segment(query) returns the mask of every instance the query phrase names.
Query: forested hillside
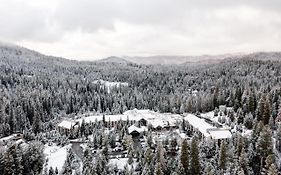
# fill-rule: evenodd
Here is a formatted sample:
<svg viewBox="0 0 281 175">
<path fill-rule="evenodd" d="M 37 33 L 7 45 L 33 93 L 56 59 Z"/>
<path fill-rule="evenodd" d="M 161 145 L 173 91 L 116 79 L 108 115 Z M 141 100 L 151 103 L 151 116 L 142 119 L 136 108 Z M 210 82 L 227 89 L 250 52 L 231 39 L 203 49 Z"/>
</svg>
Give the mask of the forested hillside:
<svg viewBox="0 0 281 175">
<path fill-rule="evenodd" d="M 82 62 L 48 56 L 23 48 L 12 46 L 0 46 L 0 137 L 8 136 L 14 133 L 23 133 L 25 140 L 43 141 L 44 134 L 54 130 L 61 118 L 72 118 L 79 114 L 90 113 L 121 114 L 125 111 L 133 109 L 148 109 L 162 113 L 174 113 L 178 114 L 189 113 L 197 114 L 212 111 L 223 105 L 233 108 L 237 120 L 235 124 L 244 124 L 250 129 L 262 130 L 262 125 L 270 125 L 264 128 L 264 134 L 273 133 L 277 130 L 277 121 L 281 121 L 281 61 L 260 58 L 268 58 L 266 53 L 259 54 L 249 57 L 227 59 L 218 63 L 194 66 L 189 66 L 188 64 L 168 66 L 162 65 L 144 65 L 127 62 Z M 127 82 L 128 86 L 115 87 L 109 92 L 102 85 L 93 82 L 99 79 L 112 82 Z M 264 164 L 257 168 L 253 162 L 250 166 L 254 172 L 259 172 L 265 165 L 265 161 L 260 161 Z M 195 150 L 198 143 L 193 141 L 190 148 Z M 256 160 L 264 159 L 268 153 L 261 152 L 261 158 Z M 226 164 L 220 163 L 221 168 L 225 169 Z M 213 169 L 215 165 L 208 164 L 209 169 Z M 25 165 L 22 172 L 29 172 Z M 244 154 L 244 147 L 238 154 Z M 220 160 L 224 154 L 222 149 L 220 155 Z M 237 142 L 227 142 L 223 146 Z M 247 144 L 246 151 L 250 151 Z M 16 148 L 10 147 L 10 151 Z"/>
</svg>

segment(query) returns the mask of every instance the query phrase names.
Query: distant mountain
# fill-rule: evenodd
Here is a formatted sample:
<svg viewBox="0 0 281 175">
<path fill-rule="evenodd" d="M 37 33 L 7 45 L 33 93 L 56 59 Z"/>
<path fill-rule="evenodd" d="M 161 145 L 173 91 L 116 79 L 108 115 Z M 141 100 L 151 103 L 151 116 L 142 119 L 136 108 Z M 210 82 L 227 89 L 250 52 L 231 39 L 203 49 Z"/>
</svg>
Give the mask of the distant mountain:
<svg viewBox="0 0 281 175">
<path fill-rule="evenodd" d="M 8 43 L 6 43 L 0 42 L 0 58 L 4 58 L 9 57 L 9 59 L 19 59 L 21 56 L 23 60 L 24 59 L 26 60 L 24 61 L 33 60 L 33 61 L 39 59 L 42 54 L 41 54 L 38 52 L 22 47 Z M 23 56 L 24 56 L 26 57 L 23 58 Z"/>
<path fill-rule="evenodd" d="M 0 63 L 2 62 L 6 62 L 18 64 L 23 64 L 21 63 L 30 64 L 35 64 L 62 65 L 66 66 L 73 65 L 77 65 L 78 61 L 71 60 L 59 57 L 49 56 L 40 53 L 36 51 L 32 50 L 22 47 L 8 43 L 4 43 L 0 42 Z"/>
<path fill-rule="evenodd" d="M 131 62 L 123 58 L 112 56 L 110 57 L 99 60 L 98 60 L 95 62 L 102 63 L 112 63 L 127 64 Z"/>
<path fill-rule="evenodd" d="M 150 64 L 155 65 L 153 64 L 166 65 L 170 65 L 172 64 L 177 65 L 181 64 L 182 65 L 188 65 L 209 64 L 214 64 L 219 63 L 223 61 L 232 60 L 247 59 L 260 60 L 267 61 L 265 60 L 277 61 L 281 61 L 281 52 L 254 52 L 256 53 L 246 54 L 240 53 L 232 54 L 212 55 L 192 56 L 160 56 L 140 57 L 124 57 L 124 59 L 128 60 L 135 63 L 142 64 Z"/>
<path fill-rule="evenodd" d="M 279 61 L 281 61 L 281 52 L 254 52 L 256 53 L 252 53 L 244 56 L 245 59 L 263 60 Z"/>
<path fill-rule="evenodd" d="M 104 59 L 92 61 L 81 61 L 71 60 L 59 57 L 45 55 L 33 50 L 7 43 L 0 42 L 0 62 L 6 62 L 18 64 L 23 63 L 34 64 L 36 63 L 44 65 L 58 65 L 65 66 L 88 65 L 98 63 L 111 63 L 126 64 L 131 63 L 151 65 L 187 65 L 210 64 L 214 64 L 219 63 L 222 61 L 242 59 L 267 60 L 277 61 L 281 61 L 281 52 L 257 52 L 249 54 L 233 54 L 213 55 L 191 56 L 148 56 L 144 57 L 138 56 L 128 56 L 120 57 L 112 56 Z"/>
<path fill-rule="evenodd" d="M 192 56 L 158 56 L 138 57 L 124 57 L 124 59 L 125 59 L 138 64 L 156 64 L 165 65 L 176 64 L 174 65 L 183 64 L 201 64 L 216 63 L 228 57 L 236 55 L 234 56 L 242 55 L 240 54 L 225 54 L 223 55 L 212 55 Z"/>
</svg>

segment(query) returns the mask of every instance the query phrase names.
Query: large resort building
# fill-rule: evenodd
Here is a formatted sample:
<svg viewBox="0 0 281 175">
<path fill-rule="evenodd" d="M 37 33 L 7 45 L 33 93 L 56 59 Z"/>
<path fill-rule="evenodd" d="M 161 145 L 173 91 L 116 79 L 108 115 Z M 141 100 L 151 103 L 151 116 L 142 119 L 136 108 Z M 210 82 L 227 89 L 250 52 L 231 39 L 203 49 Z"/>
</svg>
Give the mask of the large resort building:
<svg viewBox="0 0 281 175">
<path fill-rule="evenodd" d="M 207 121 L 203 118 L 201 118 L 193 114 L 183 114 L 185 115 L 166 113 L 160 113 L 149 110 L 139 110 L 135 109 L 126 111 L 122 114 L 116 115 L 95 115 L 84 117 L 74 120 L 64 120 L 58 124 L 59 131 L 66 131 L 77 126 L 82 124 L 82 122 L 86 123 L 90 123 L 99 122 L 103 121 L 107 127 L 111 127 L 115 125 L 120 121 L 127 122 L 128 126 L 128 134 L 138 135 L 145 131 L 151 130 L 154 131 L 158 131 L 178 129 L 183 121 L 187 122 L 187 127 L 194 133 L 198 133 L 201 138 L 218 139 L 226 139 L 231 137 L 232 135 L 229 129 L 225 128 L 218 128 L 213 124 Z"/>
</svg>

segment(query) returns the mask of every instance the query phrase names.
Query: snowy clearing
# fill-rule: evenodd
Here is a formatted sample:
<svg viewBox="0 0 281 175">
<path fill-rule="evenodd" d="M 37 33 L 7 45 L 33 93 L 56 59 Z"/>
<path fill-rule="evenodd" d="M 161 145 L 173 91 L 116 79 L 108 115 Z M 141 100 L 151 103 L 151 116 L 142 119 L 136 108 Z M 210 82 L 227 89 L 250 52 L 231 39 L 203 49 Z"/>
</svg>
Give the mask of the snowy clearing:
<svg viewBox="0 0 281 175">
<path fill-rule="evenodd" d="M 44 153 L 46 156 L 46 161 L 48 158 L 48 162 L 45 163 L 48 164 L 44 167 L 48 169 L 52 166 L 55 170 L 56 166 L 59 172 L 61 171 L 67 156 L 67 150 L 70 149 L 71 145 L 72 144 L 70 144 L 63 147 L 55 146 L 51 146 L 45 145 L 45 148 Z"/>
</svg>

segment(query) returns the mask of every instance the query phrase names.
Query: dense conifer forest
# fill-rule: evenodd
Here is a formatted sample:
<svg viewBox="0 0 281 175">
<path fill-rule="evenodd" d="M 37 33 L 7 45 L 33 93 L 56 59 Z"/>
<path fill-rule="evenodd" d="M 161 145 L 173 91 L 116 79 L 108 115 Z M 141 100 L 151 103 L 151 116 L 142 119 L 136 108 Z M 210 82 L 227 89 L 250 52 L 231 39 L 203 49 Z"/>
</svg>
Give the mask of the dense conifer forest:
<svg viewBox="0 0 281 175">
<path fill-rule="evenodd" d="M 0 138 L 6 138 L 14 134 L 23 134 L 22 142 L 10 141 L 1 146 L 0 157 L 0 174 L 8 175 L 17 174 L 86 174 L 129 174 L 156 175 L 219 174 L 265 174 L 276 175 L 280 174 L 281 145 L 281 61 L 267 59 L 261 60 L 246 55 L 241 58 L 229 58 L 216 63 L 192 65 L 187 64 L 175 65 L 145 65 L 128 62 L 95 62 L 75 61 L 43 55 L 34 51 L 18 47 L 5 46 L 0 48 Z M 56 126 L 64 119 L 75 119 L 86 114 L 109 115 L 123 114 L 124 112 L 135 109 L 147 109 L 160 113 L 184 114 L 189 113 L 197 115 L 213 111 L 215 116 L 221 116 L 218 121 L 234 131 L 231 138 L 220 140 L 206 139 L 191 130 L 188 124 L 183 120 L 178 125 L 179 130 L 191 137 L 181 140 L 165 139 L 161 141 L 152 138 L 153 132 L 149 130 L 145 135 L 144 145 L 140 150 L 134 146 L 134 140 L 127 130 L 131 123 L 127 121 L 120 121 L 113 126 L 108 127 L 104 121 L 100 121 L 80 124 L 76 129 L 72 128 L 69 132 L 59 131 Z M 69 147 L 62 170 L 47 166 L 47 159 L 44 153 L 44 147 L 52 142 L 60 147 L 68 145 L 71 139 L 81 139 L 88 140 L 83 151 L 83 156 L 79 158 L 73 147 Z M 128 160 L 125 167 L 109 166 L 111 150 L 115 148 L 117 143 L 121 144 Z M 99 82 L 94 84 L 95 80 L 104 80 L 110 82 L 126 82 L 129 86 L 116 86 L 110 89 Z M 220 112 L 220 106 L 224 106 L 229 110 Z M 248 135 L 243 134 L 246 130 L 250 131 Z M 169 153 L 174 149 L 172 157 Z"/>
</svg>

